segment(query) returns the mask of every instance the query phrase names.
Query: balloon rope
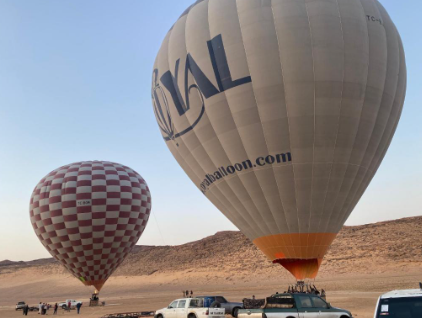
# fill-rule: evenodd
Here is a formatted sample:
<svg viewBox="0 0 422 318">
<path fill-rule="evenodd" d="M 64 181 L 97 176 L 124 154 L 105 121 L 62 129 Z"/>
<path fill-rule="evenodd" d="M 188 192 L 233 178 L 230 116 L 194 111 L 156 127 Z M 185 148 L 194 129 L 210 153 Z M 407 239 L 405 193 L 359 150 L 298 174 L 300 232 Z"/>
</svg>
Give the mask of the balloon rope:
<svg viewBox="0 0 422 318">
<path fill-rule="evenodd" d="M 151 211 L 152 216 L 153 215 L 156 225 L 158 229 L 158 231 L 165 246 L 166 245 L 167 245 L 165 241 L 158 223 L 157 218 L 155 212 Z"/>
</svg>

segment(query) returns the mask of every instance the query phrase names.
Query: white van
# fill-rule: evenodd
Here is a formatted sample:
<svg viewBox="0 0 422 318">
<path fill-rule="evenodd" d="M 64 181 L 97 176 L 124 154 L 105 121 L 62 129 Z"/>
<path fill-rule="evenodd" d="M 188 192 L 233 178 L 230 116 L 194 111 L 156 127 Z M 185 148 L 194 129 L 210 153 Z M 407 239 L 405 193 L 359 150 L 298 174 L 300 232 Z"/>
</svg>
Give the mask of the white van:
<svg viewBox="0 0 422 318">
<path fill-rule="evenodd" d="M 420 289 L 408 290 L 398 290 L 392 291 L 382 295 L 379 297 L 374 316 L 374 318 L 422 318 L 422 285 L 420 282 Z"/>
</svg>

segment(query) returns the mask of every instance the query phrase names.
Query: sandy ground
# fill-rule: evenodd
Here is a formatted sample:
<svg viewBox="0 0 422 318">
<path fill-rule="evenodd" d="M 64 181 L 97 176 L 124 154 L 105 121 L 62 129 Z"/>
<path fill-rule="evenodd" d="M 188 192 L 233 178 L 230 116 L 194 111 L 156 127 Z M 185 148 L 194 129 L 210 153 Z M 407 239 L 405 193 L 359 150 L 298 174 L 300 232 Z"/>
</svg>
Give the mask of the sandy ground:
<svg viewBox="0 0 422 318">
<path fill-rule="evenodd" d="M 193 289 L 195 294 L 222 294 L 232 301 L 240 301 L 244 298 L 254 295 L 258 298 L 268 296 L 276 291 L 283 292 L 292 281 L 276 277 L 270 280 L 255 279 L 249 276 L 247 282 L 239 279 L 233 280 L 224 279 L 212 273 L 198 273 L 198 280 L 183 281 L 184 272 L 163 274 L 148 276 L 125 277 L 121 276 L 110 279 L 101 292 L 101 300 L 106 302 L 106 306 L 92 308 L 88 307 L 88 300 L 93 288 L 84 287 L 70 276 L 56 275 L 29 277 L 33 272 L 30 270 L 0 275 L 0 318 L 21 317 L 23 312 L 13 310 L 17 301 L 25 301 L 31 305 L 36 305 L 39 301 L 53 303 L 63 301 L 67 298 L 72 298 L 84 301 L 80 317 L 92 317 L 99 318 L 106 314 L 120 312 L 156 310 L 166 306 L 174 299 L 182 297 L 181 291 L 187 289 Z M 407 271 L 374 275 L 347 275 L 327 276 L 321 275 L 316 282 L 317 287 L 326 288 L 328 301 L 334 306 L 350 310 L 356 318 L 372 318 L 377 299 L 383 292 L 395 289 L 417 288 L 418 282 L 422 280 L 422 273 L 418 271 L 411 272 Z M 74 317 L 78 316 L 75 311 L 69 313 L 59 309 L 59 316 Z M 200 279 L 206 275 L 211 278 L 205 282 Z M 30 312 L 29 316 L 39 316 L 34 312 Z M 50 310 L 49 316 L 53 314 Z"/>
</svg>

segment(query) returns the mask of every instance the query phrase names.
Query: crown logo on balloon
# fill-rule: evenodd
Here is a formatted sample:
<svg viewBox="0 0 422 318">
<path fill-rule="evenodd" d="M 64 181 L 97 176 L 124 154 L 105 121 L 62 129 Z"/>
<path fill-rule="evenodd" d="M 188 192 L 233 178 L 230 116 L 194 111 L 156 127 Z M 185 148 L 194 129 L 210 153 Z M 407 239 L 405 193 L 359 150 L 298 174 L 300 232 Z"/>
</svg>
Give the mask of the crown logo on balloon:
<svg viewBox="0 0 422 318">
<path fill-rule="evenodd" d="M 156 115 L 157 122 L 161 131 L 167 135 L 168 140 L 172 140 L 175 141 L 175 131 L 174 124 L 172 120 L 170 112 L 169 105 L 166 95 L 163 89 L 160 85 L 158 79 L 158 71 L 156 68 L 153 73 L 153 85 L 151 95 L 153 103 L 154 111 L 155 117 Z M 179 146 L 177 142 L 176 141 L 176 145 Z"/>
</svg>

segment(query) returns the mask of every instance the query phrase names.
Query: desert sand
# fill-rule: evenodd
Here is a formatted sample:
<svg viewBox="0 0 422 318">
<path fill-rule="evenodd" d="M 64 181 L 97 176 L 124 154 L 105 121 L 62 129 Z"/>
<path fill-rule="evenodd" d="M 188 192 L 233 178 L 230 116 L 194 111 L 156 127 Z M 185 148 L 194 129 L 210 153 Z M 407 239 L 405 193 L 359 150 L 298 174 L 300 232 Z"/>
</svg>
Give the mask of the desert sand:
<svg viewBox="0 0 422 318">
<path fill-rule="evenodd" d="M 288 272 L 281 267 L 270 262 L 239 232 L 221 232 L 202 240 L 178 246 L 166 246 L 160 247 L 138 246 L 106 284 L 100 294 L 101 300 L 107 302 L 105 307 L 88 308 L 88 300 L 94 288 L 85 287 L 76 279 L 68 274 L 58 263 L 51 259 L 39 260 L 32 262 L 0 262 L 0 318 L 20 317 L 22 312 L 13 310 L 17 301 L 24 301 L 34 306 L 40 301 L 52 304 L 70 298 L 85 301 L 80 316 L 99 318 L 107 313 L 155 310 L 166 306 L 174 299 L 182 297 L 182 290 L 193 290 L 195 294 L 222 294 L 232 301 L 240 301 L 244 298 L 254 295 L 258 298 L 286 290 L 288 285 L 295 282 Z M 315 285 L 327 291 L 327 299 L 332 305 L 350 310 L 355 317 L 364 318 L 373 317 L 376 301 L 382 293 L 395 289 L 418 288 L 418 282 L 422 280 L 422 217 L 418 217 L 354 227 L 345 227 L 335 241 L 323 264 Z M 76 312 L 67 313 L 59 309 L 59 316 L 77 317 Z M 34 312 L 28 316 L 39 316 Z"/>
</svg>

